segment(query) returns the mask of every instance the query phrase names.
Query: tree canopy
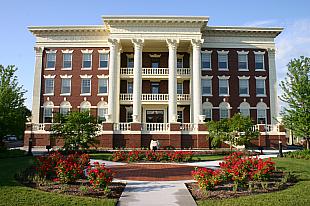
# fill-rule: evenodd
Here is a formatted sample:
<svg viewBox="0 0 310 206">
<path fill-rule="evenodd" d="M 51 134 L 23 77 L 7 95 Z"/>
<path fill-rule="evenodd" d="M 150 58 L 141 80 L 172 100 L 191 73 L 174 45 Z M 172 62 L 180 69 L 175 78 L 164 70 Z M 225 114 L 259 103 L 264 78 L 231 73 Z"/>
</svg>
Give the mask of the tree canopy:
<svg viewBox="0 0 310 206">
<path fill-rule="evenodd" d="M 13 134 L 20 137 L 23 133 L 25 128 L 25 123 L 27 119 L 27 116 L 30 116 L 30 111 L 24 106 L 25 99 L 24 95 L 26 91 L 23 87 L 18 84 L 17 76 L 14 74 L 17 70 L 14 65 L 10 65 L 6 67 L 0 64 L 0 142 L 4 136 L 9 134 Z"/>
<path fill-rule="evenodd" d="M 310 58 L 301 56 L 300 58 L 291 60 L 288 65 L 288 70 L 285 80 L 281 81 L 280 86 L 283 92 L 280 98 L 286 104 L 283 110 L 281 111 L 282 121 L 285 127 L 293 131 L 294 135 L 296 136 L 305 138 L 307 141 L 307 146 L 309 149 L 310 129 Z"/>
<path fill-rule="evenodd" d="M 246 117 L 240 114 L 241 113 L 236 113 L 232 118 L 228 119 L 223 119 L 219 121 L 213 121 L 213 120 L 207 123 L 209 133 L 209 137 L 211 141 L 209 141 L 213 147 L 219 147 L 221 143 L 225 142 L 229 143 L 231 149 L 233 145 L 243 145 L 247 146 L 251 140 L 257 138 L 259 134 L 259 132 L 254 130 L 253 129 L 254 124 L 250 117 Z"/>
<path fill-rule="evenodd" d="M 80 148 L 89 148 L 90 144 L 91 145 L 97 144 L 96 135 L 99 130 L 99 127 L 97 123 L 96 118 L 90 115 L 88 111 L 84 112 L 71 112 L 67 115 L 57 114 L 51 129 L 52 133 L 51 134 L 51 138 L 57 139 L 62 138 L 64 141 L 64 148 L 67 150 L 77 150 Z"/>
</svg>

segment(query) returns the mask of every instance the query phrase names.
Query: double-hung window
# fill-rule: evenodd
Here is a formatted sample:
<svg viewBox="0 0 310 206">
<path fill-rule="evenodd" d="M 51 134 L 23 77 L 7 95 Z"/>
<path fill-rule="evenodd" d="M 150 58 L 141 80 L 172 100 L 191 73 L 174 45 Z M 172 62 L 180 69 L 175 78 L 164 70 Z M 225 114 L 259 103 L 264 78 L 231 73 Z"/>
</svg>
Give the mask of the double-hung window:
<svg viewBox="0 0 310 206">
<path fill-rule="evenodd" d="M 177 94 L 183 94 L 183 83 L 177 83 Z"/>
<path fill-rule="evenodd" d="M 265 96 L 266 94 L 265 83 L 265 79 L 256 79 L 256 95 L 259 96 Z"/>
<path fill-rule="evenodd" d="M 127 82 L 127 93 L 132 94 L 133 92 L 133 82 Z"/>
<path fill-rule="evenodd" d="M 202 110 L 203 115 L 205 115 L 205 122 L 207 122 L 212 120 L 212 108 L 203 108 L 203 112 Z"/>
<path fill-rule="evenodd" d="M 70 95 L 71 91 L 71 78 L 62 78 L 61 83 L 61 94 L 64 95 Z"/>
<path fill-rule="evenodd" d="M 81 85 L 81 94 L 84 95 L 90 95 L 91 93 L 91 78 L 82 78 Z"/>
<path fill-rule="evenodd" d="M 264 70 L 264 53 L 255 53 L 255 70 Z"/>
<path fill-rule="evenodd" d="M 247 71 L 248 69 L 248 58 L 247 54 L 243 53 L 239 53 L 238 56 L 238 66 L 239 70 L 243 71 L 241 70 L 243 70 Z"/>
<path fill-rule="evenodd" d="M 98 81 L 98 94 L 107 94 L 108 92 L 108 79 L 106 78 L 99 78 Z"/>
<path fill-rule="evenodd" d="M 130 56 L 127 56 L 127 68 L 134 68 L 134 58 Z"/>
<path fill-rule="evenodd" d="M 221 70 L 228 70 L 228 52 L 219 52 L 218 55 L 218 69 Z"/>
<path fill-rule="evenodd" d="M 105 122 L 106 120 L 106 118 L 105 117 L 108 111 L 108 108 L 106 107 L 100 107 L 97 109 L 98 111 L 97 110 L 98 114 L 98 118 L 99 122 Z"/>
<path fill-rule="evenodd" d="M 266 124 L 266 109 L 262 108 L 258 108 L 257 111 L 257 123 L 260 124 Z"/>
<path fill-rule="evenodd" d="M 55 68 L 56 60 L 56 53 L 47 53 L 47 58 L 46 67 L 47 69 L 51 69 Z"/>
<path fill-rule="evenodd" d="M 204 52 L 202 53 L 201 54 L 201 66 L 203 70 L 210 70 L 211 68 L 211 52 Z"/>
<path fill-rule="evenodd" d="M 92 54 L 90 53 L 83 53 L 83 63 L 82 67 L 85 69 L 91 69 L 92 61 Z"/>
<path fill-rule="evenodd" d="M 229 95 L 229 80 L 227 79 L 219 79 L 219 95 L 221 96 L 225 96 Z"/>
<path fill-rule="evenodd" d="M 53 95 L 54 93 L 54 78 L 45 78 L 45 95 Z"/>
<path fill-rule="evenodd" d="M 212 79 L 203 79 L 201 80 L 202 90 L 202 95 L 204 96 L 208 96 L 212 95 Z"/>
<path fill-rule="evenodd" d="M 178 57 L 177 60 L 177 68 L 183 68 L 184 67 L 183 64 L 183 57 Z"/>
<path fill-rule="evenodd" d="M 52 123 L 52 116 L 53 118 L 52 110 L 54 110 L 50 107 L 44 107 L 43 115 L 43 119 L 44 123 Z"/>
<path fill-rule="evenodd" d="M 249 80 L 247 79 L 239 79 L 239 95 L 242 96 L 248 96 L 249 94 Z"/>
<path fill-rule="evenodd" d="M 100 53 L 99 56 L 99 68 L 108 68 L 108 66 L 109 54 L 107 53 Z"/>
<path fill-rule="evenodd" d="M 70 53 L 64 53 L 63 56 L 63 68 L 68 69 L 72 68 L 72 54 Z"/>
</svg>

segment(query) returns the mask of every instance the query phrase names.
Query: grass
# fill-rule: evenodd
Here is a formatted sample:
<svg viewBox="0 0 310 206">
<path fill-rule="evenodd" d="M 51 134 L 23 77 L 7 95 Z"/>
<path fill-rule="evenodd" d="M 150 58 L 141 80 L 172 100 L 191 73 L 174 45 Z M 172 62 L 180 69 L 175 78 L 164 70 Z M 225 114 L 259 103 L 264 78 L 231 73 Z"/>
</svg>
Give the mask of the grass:
<svg viewBox="0 0 310 206">
<path fill-rule="evenodd" d="M 202 155 L 194 155 L 192 160 L 195 161 L 208 161 L 224 159 L 222 158 L 225 156 L 227 155 L 216 155 L 204 154 Z M 90 154 L 90 158 L 92 159 L 103 160 L 111 160 L 112 154 L 113 153 L 93 153 L 95 154 Z"/>
<path fill-rule="evenodd" d="M 116 200 L 104 199 L 85 197 L 81 197 L 65 195 L 53 193 L 49 193 L 34 189 L 26 187 L 22 185 L 15 181 L 14 176 L 19 170 L 29 167 L 32 163 L 34 158 L 25 156 L 24 157 L 20 157 L 5 159 L 0 159 L 0 205 L 38 205 L 42 206 L 49 205 L 97 205 L 107 205 L 111 206 L 116 204 Z"/>
<path fill-rule="evenodd" d="M 266 194 L 262 194 L 244 197 L 220 200 L 216 200 L 198 201 L 198 205 L 225 205 L 229 206 L 238 205 L 244 206 L 249 205 L 256 205 L 273 206 L 275 205 L 288 206 L 292 205 L 297 206 L 310 205 L 310 161 L 301 159 L 281 158 L 272 159 L 276 162 L 277 168 L 292 172 L 298 176 L 300 180 L 297 184 L 285 190 L 277 192 Z"/>
<path fill-rule="evenodd" d="M 10 158 L 19 157 L 25 156 L 25 154 L 26 152 L 22 150 L 16 149 L 12 149 L 14 150 L 8 150 L 0 151 L 0 159 L 6 158 Z"/>
</svg>

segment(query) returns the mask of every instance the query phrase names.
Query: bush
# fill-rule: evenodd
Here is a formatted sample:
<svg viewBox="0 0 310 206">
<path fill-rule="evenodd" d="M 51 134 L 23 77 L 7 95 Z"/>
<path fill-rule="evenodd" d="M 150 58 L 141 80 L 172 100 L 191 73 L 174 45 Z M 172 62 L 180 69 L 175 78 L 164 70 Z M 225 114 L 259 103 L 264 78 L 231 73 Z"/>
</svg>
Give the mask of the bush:
<svg viewBox="0 0 310 206">
<path fill-rule="evenodd" d="M 106 168 L 104 164 L 101 164 L 101 165 L 97 162 L 94 163 L 94 168 L 93 168 L 90 166 L 89 166 L 87 171 L 88 177 L 88 179 L 90 183 L 93 187 L 94 189 L 98 189 L 100 188 L 106 190 L 108 189 L 108 185 L 112 182 L 113 178 L 113 174 L 111 170 Z"/>
<path fill-rule="evenodd" d="M 292 158 L 301 159 L 308 159 L 306 160 L 310 159 L 310 150 L 308 149 L 304 149 L 306 150 L 301 150 L 285 153 L 284 152 L 284 157 Z"/>
</svg>

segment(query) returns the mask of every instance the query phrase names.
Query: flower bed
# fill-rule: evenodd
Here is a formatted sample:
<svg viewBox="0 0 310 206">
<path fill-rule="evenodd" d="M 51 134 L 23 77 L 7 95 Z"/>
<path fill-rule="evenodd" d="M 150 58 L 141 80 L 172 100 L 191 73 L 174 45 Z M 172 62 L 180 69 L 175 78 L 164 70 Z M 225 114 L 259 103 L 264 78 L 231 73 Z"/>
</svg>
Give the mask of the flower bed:
<svg viewBox="0 0 310 206">
<path fill-rule="evenodd" d="M 106 168 L 104 164 L 100 164 L 97 162 L 92 166 L 90 163 L 89 155 L 87 154 L 76 153 L 65 156 L 58 152 L 53 152 L 48 155 L 36 157 L 34 166 L 21 173 L 16 176 L 20 182 L 26 185 L 46 191 L 76 195 L 91 196 L 96 196 L 118 198 L 126 185 L 119 183 L 112 183 L 114 174 L 110 169 Z"/>
<path fill-rule="evenodd" d="M 186 162 L 191 161 L 193 156 L 193 152 L 189 151 L 157 151 L 155 152 L 150 150 L 144 151 L 132 150 L 134 151 L 117 151 L 113 152 L 112 159 L 112 161 L 124 161 L 128 162 L 147 161 L 151 161 L 162 162 L 160 161 Z"/>
<path fill-rule="evenodd" d="M 289 174 L 284 174 L 283 172 L 275 170 L 275 163 L 271 161 L 271 159 L 264 160 L 256 157 L 250 157 L 241 152 L 235 152 L 230 155 L 225 157 L 218 170 L 213 170 L 205 168 L 196 168 L 192 173 L 193 178 L 198 182 L 189 184 L 188 187 L 196 199 L 231 197 L 254 193 L 267 192 L 281 189 L 288 186 L 297 179 Z"/>
</svg>

